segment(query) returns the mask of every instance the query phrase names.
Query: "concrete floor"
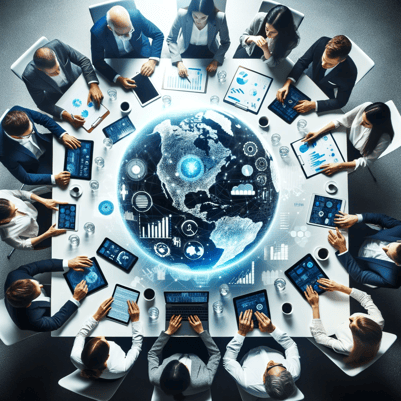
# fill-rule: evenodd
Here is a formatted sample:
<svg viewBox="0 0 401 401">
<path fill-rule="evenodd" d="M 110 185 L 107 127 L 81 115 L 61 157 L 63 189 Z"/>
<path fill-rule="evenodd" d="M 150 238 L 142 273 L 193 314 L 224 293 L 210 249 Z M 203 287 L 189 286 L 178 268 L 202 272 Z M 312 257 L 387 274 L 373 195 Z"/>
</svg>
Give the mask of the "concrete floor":
<svg viewBox="0 0 401 401">
<path fill-rule="evenodd" d="M 386 101 L 392 99 L 401 111 L 401 94 L 399 88 L 399 63 L 401 59 L 401 38 L 398 33 L 401 16 L 401 2 L 397 0 L 380 0 L 373 2 L 362 0 L 286 0 L 285 4 L 303 12 L 306 16 L 300 28 L 301 43 L 290 55 L 294 61 L 320 36 L 347 35 L 363 49 L 376 63 L 374 69 L 357 85 L 345 110 L 349 110 L 365 101 Z M 93 0 L 1 0 L 0 5 L 0 28 L 1 48 L 0 69 L 3 75 L 0 81 L 0 113 L 16 104 L 36 109 L 23 83 L 14 76 L 9 67 L 33 42 L 43 35 L 50 39 L 59 38 L 90 57 L 90 28 L 92 24 L 87 6 L 98 3 Z M 69 359 L 73 338 L 51 338 L 49 334 L 41 334 L 10 347 L 0 344 L 0 400 L 36 401 L 79 400 L 84 399 L 58 387 L 58 380 L 75 370 Z M 366 371 L 354 378 L 345 375 L 312 345 L 305 339 L 296 339 L 301 354 L 302 374 L 297 384 L 308 401 L 367 400 L 380 399 L 401 400 L 400 339 L 396 342 L 388 353 Z M 349 175 L 350 213 L 369 211 L 380 212 L 401 219 L 400 203 L 401 199 L 399 165 L 400 149 L 375 163 L 373 171 L 377 179 L 376 184 L 365 170 Z M 143 350 L 136 364 L 112 400 L 151 400 L 152 387 L 148 384 L 146 355 L 155 340 L 147 337 L 144 341 Z M 226 56 L 230 58 L 237 48 L 239 35 L 259 8 L 260 0 L 228 0 L 226 10 L 232 44 Z M 400 335 L 401 296 L 399 290 L 380 289 L 368 291 L 386 319 L 385 331 Z M 175 0 L 136 0 L 136 4 L 143 14 L 159 26 L 166 35 L 172 22 L 166 15 L 174 15 Z M 26 262 L 50 257 L 50 251 L 28 252 L 17 251 L 9 262 L 6 257 L 10 247 L 0 242 L 1 267 L 0 274 L 0 297 L 4 296 L 2 286 L 8 272 Z M 221 366 L 212 385 L 213 400 L 240 400 L 233 381 Z M 191 347 L 204 351 L 198 339 L 187 340 L 171 339 L 167 353 Z M 0 165 L 0 188 L 16 189 L 21 185 Z M 240 356 L 249 349 L 262 344 L 274 346 L 272 340 L 247 339 Z M 223 354 L 230 338 L 220 338 L 215 340 Z M 130 339 L 118 340 L 126 351 L 129 347 Z M 359 311 L 359 306 L 352 301 L 351 312 Z"/>
</svg>

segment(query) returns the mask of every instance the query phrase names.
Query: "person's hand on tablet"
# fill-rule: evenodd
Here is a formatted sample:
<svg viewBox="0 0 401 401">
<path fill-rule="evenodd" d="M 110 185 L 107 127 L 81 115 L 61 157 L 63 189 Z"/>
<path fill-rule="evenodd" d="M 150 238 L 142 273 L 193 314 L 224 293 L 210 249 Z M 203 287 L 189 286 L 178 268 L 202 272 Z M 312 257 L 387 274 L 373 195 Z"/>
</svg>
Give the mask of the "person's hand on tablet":
<svg viewBox="0 0 401 401">
<path fill-rule="evenodd" d="M 345 293 L 349 295 L 351 292 L 351 288 L 348 287 L 344 285 L 338 283 L 332 280 L 331 280 L 324 278 L 320 278 L 322 279 L 317 280 L 319 287 L 325 290 L 330 292 L 333 291 L 337 291 Z"/>
<path fill-rule="evenodd" d="M 305 113 L 316 109 L 316 103 L 313 101 L 303 100 L 299 100 L 297 104 L 293 109 L 298 112 L 301 113 Z"/>
<path fill-rule="evenodd" d="M 181 323 L 182 319 L 181 315 L 175 316 L 177 315 L 173 315 L 170 320 L 168 329 L 164 332 L 168 335 L 171 335 L 175 333 L 181 326 Z"/>
<path fill-rule="evenodd" d="M 192 328 L 197 334 L 201 334 L 204 331 L 203 326 L 201 321 L 197 315 L 192 316 L 191 314 L 188 318 L 189 323 Z"/>
<path fill-rule="evenodd" d="M 305 296 L 308 302 L 312 308 L 318 308 L 319 306 L 319 296 L 316 291 L 313 290 L 312 286 L 308 285 L 306 291 L 304 291 Z"/>
<path fill-rule="evenodd" d="M 68 204 L 68 202 L 62 201 L 57 201 L 53 199 L 51 199 L 41 198 L 41 200 L 40 202 L 45 206 L 50 209 L 58 211 L 57 205 L 59 204 L 64 205 Z"/>
<path fill-rule="evenodd" d="M 74 270 L 75 271 L 84 271 L 84 268 L 88 268 L 89 267 L 93 264 L 91 260 L 86 256 L 78 256 L 74 258 L 69 260 L 68 261 L 68 267 Z"/>
<path fill-rule="evenodd" d="M 262 332 L 272 333 L 275 329 L 276 328 L 272 323 L 270 319 L 263 313 L 260 313 L 258 310 L 257 312 L 256 310 L 255 315 L 259 323 L 259 330 Z"/>
<path fill-rule="evenodd" d="M 129 300 L 127 300 L 128 307 L 128 311 L 130 318 L 131 322 L 135 322 L 139 321 L 140 313 L 139 307 L 138 307 L 137 303 Z"/>
<path fill-rule="evenodd" d="M 287 79 L 285 83 L 282 88 L 281 88 L 277 91 L 276 98 L 279 101 L 283 104 L 289 92 L 290 85 L 292 81 L 288 79 Z"/>
<path fill-rule="evenodd" d="M 239 318 L 239 327 L 238 334 L 239 334 L 245 337 L 247 333 L 248 333 L 253 330 L 254 326 L 253 319 L 252 321 L 252 316 L 253 310 L 249 309 L 245 311 L 245 313 L 241 312 Z"/>
<path fill-rule="evenodd" d="M 129 90 L 137 87 L 137 86 L 134 80 L 120 76 L 119 76 L 116 81 L 118 83 L 125 89 Z"/>
<path fill-rule="evenodd" d="M 88 287 L 85 280 L 82 280 L 75 288 L 73 296 L 74 299 L 80 302 L 81 301 L 85 298 L 88 292 Z"/>
<path fill-rule="evenodd" d="M 67 171 L 63 171 L 59 173 L 54 175 L 55 181 L 56 181 L 56 185 L 63 188 L 67 186 L 69 184 L 71 176 L 71 173 Z"/>
<path fill-rule="evenodd" d="M 346 240 L 344 236 L 341 233 L 338 227 L 336 227 L 336 231 L 329 230 L 328 241 L 335 249 L 339 251 L 340 254 L 345 252 L 347 251 Z"/>
<path fill-rule="evenodd" d="M 103 319 L 111 309 L 111 305 L 114 299 L 111 297 L 102 302 L 95 314 L 94 313 L 93 318 L 97 321 L 99 321 Z"/>
<path fill-rule="evenodd" d="M 66 133 L 61 138 L 62 143 L 63 141 L 64 146 L 70 149 L 77 149 L 77 147 L 81 147 L 81 142 L 74 136 L 70 135 Z"/>
<path fill-rule="evenodd" d="M 334 223 L 340 228 L 346 229 L 351 227 L 358 222 L 358 216 L 345 213 L 341 211 L 339 211 L 335 216 Z"/>
</svg>

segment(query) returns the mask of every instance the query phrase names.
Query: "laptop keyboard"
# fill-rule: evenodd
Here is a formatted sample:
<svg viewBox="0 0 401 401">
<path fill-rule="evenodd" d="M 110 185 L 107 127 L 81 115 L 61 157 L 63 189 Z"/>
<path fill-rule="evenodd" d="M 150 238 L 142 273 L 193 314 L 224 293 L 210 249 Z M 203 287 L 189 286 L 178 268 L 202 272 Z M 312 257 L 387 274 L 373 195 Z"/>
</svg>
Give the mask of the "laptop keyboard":
<svg viewBox="0 0 401 401">
<path fill-rule="evenodd" d="M 205 308 L 201 308 L 193 306 L 176 306 L 178 307 L 171 308 L 167 308 L 166 313 L 166 320 L 169 321 L 172 316 L 175 315 L 181 315 L 183 320 L 187 320 L 189 315 L 196 315 L 198 316 L 200 320 L 207 321 L 208 319 L 208 310 Z"/>
</svg>

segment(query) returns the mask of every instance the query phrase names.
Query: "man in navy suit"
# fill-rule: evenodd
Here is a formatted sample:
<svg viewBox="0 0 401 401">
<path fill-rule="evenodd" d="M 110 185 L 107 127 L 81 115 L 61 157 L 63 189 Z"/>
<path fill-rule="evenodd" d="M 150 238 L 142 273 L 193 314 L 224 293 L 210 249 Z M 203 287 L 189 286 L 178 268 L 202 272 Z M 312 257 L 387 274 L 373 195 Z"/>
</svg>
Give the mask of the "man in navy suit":
<svg viewBox="0 0 401 401">
<path fill-rule="evenodd" d="M 383 214 L 367 213 L 352 215 L 340 212 L 336 217 L 335 222 L 340 228 L 348 228 L 353 226 L 354 224 L 362 222 L 368 225 L 379 226 L 380 230 L 375 232 L 371 231 L 368 236 L 358 236 L 355 240 L 363 241 L 362 245 L 358 244 L 354 244 L 353 248 L 355 248 L 354 257 L 347 249 L 345 238 L 340 232 L 337 226 L 336 232 L 330 230 L 328 240 L 333 247 L 337 250 L 336 255 L 343 266 L 354 280 L 360 283 L 383 287 L 398 288 L 401 286 L 401 221 L 395 219 Z"/>
<path fill-rule="evenodd" d="M 107 14 L 95 23 L 91 30 L 91 43 L 92 61 L 95 68 L 101 72 L 109 81 L 116 82 L 127 90 L 136 87 L 134 80 L 121 76 L 109 65 L 105 62 L 104 58 L 150 58 L 141 66 L 141 74 L 145 76 L 150 76 L 154 71 L 156 65 L 160 58 L 164 37 L 163 33 L 154 24 L 148 20 L 136 9 L 127 11 L 123 6 L 114 6 L 107 13 Z M 152 45 L 150 45 L 149 38 L 152 38 Z"/>
<path fill-rule="evenodd" d="M 311 110 L 318 112 L 323 112 L 342 108 L 347 104 L 357 77 L 357 69 L 353 61 L 348 55 L 353 45 L 345 35 L 338 35 L 331 39 L 327 37 L 322 37 L 315 42 L 296 63 L 290 73 L 283 87 L 279 89 L 276 96 L 279 101 L 283 102 L 287 95 L 289 90 L 290 84 L 296 83 L 304 71 L 327 96 L 330 100 L 322 100 L 314 101 L 300 100 L 293 109 L 300 113 L 305 113 Z"/>
<path fill-rule="evenodd" d="M 52 316 L 50 316 L 50 298 L 44 293 L 43 286 L 38 281 L 34 279 L 35 275 L 47 272 L 61 272 L 66 271 L 70 268 L 77 271 L 83 271 L 83 269 L 92 265 L 92 261 L 85 256 L 79 256 L 73 259 L 69 260 L 50 259 L 32 263 L 22 266 L 8 274 L 4 288 L 5 296 L 5 304 L 10 316 L 16 325 L 22 330 L 28 330 L 42 332 L 57 330 L 67 321 L 80 305 L 80 303 L 85 297 L 88 291 L 86 281 L 82 280 L 76 287 L 72 298 L 66 302 L 60 310 Z"/>
<path fill-rule="evenodd" d="M 61 187 L 68 185 L 70 178 L 70 173 L 66 170 L 52 176 L 52 135 L 56 136 L 67 148 L 74 149 L 81 146 L 79 140 L 73 136 L 69 135 L 65 130 L 52 119 L 46 115 L 35 111 L 18 106 L 14 106 L 2 120 L 0 130 L 0 160 L 13 176 L 23 183 L 28 185 L 47 184 L 57 185 Z M 53 135 L 43 134 L 39 133 L 35 125 L 36 124 L 44 126 Z"/>
</svg>

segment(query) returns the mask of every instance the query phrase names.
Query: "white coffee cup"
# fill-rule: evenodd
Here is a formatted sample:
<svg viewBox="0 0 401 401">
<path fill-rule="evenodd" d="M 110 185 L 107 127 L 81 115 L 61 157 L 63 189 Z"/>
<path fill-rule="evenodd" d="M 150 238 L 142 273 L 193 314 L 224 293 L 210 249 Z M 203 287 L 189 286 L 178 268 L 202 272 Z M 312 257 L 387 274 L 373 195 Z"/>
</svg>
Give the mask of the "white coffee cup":
<svg viewBox="0 0 401 401">
<path fill-rule="evenodd" d="M 281 309 L 283 314 L 287 316 L 291 315 L 293 311 L 293 307 L 291 303 L 290 302 L 286 302 L 282 304 Z"/>
<path fill-rule="evenodd" d="M 128 101 L 124 100 L 120 105 L 120 110 L 123 115 L 126 115 L 130 113 L 132 108 L 131 109 L 131 105 Z"/>
<path fill-rule="evenodd" d="M 267 130 L 269 127 L 269 118 L 266 116 L 261 116 L 259 119 L 259 127 L 264 130 Z"/>
<path fill-rule="evenodd" d="M 335 181 L 329 181 L 328 183 L 327 181 L 325 188 L 326 192 L 330 194 L 334 194 L 337 193 L 338 189 L 337 184 Z"/>
<path fill-rule="evenodd" d="M 324 247 L 317 247 L 316 249 L 315 247 L 315 253 L 314 251 L 316 258 L 320 261 L 324 261 L 328 260 L 330 254 L 328 249 Z"/>
</svg>

